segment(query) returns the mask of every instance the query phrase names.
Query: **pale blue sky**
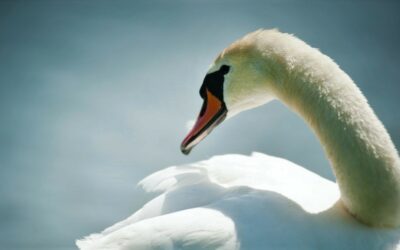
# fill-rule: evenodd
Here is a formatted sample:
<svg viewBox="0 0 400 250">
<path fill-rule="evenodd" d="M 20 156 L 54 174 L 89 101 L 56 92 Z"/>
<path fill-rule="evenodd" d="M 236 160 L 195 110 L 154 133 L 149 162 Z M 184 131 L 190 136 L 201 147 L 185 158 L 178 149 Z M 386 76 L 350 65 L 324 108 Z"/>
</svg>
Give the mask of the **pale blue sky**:
<svg viewBox="0 0 400 250">
<path fill-rule="evenodd" d="M 129 215 L 140 207 L 150 197 L 136 187 L 136 183 L 148 174 L 170 165 L 206 159 L 216 154 L 262 152 L 287 158 L 329 179 L 334 178 L 318 141 L 302 120 L 277 102 L 240 115 L 220 126 L 187 157 L 179 152 L 179 145 L 186 132 L 185 123 L 196 116 L 201 104 L 198 90 L 209 65 L 221 49 L 236 39 L 259 28 L 276 28 L 296 35 L 334 59 L 357 83 L 389 131 L 396 145 L 400 148 L 400 75 L 400 29 L 399 2 L 392 1 L 175 1 L 74 1 L 0 1 L 0 245 L 6 249 L 73 249 L 74 239 L 100 230 Z"/>
</svg>

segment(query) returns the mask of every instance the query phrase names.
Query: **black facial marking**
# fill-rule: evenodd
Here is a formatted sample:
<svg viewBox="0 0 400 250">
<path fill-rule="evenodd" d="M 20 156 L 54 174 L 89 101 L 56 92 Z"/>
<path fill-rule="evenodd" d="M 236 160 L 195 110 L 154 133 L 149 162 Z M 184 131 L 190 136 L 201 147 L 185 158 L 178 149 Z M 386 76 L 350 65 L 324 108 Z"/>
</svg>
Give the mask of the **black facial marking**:
<svg viewBox="0 0 400 250">
<path fill-rule="evenodd" d="M 224 75 L 228 73 L 230 69 L 230 66 L 226 65 L 222 65 L 218 71 L 213 72 L 206 75 L 202 85 L 200 89 L 200 95 L 204 100 L 206 97 L 206 90 L 210 91 L 210 92 L 222 102 L 223 102 L 223 89 Z"/>
<path fill-rule="evenodd" d="M 207 104 L 207 100 L 208 99 L 204 98 L 203 97 L 204 101 L 200 111 L 199 116 L 203 116 L 206 110 Z"/>
</svg>

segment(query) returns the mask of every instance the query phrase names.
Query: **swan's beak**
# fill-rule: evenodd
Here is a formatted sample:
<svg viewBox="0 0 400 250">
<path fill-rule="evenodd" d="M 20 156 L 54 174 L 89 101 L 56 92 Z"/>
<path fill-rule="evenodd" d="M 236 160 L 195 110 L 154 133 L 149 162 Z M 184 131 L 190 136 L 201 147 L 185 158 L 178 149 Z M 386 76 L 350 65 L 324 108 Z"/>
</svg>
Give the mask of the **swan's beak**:
<svg viewBox="0 0 400 250">
<path fill-rule="evenodd" d="M 183 141 L 181 145 L 181 150 L 183 154 L 189 154 L 192 148 L 198 144 L 202 140 L 220 123 L 226 118 L 227 110 L 225 104 L 211 93 L 208 89 L 206 92 L 207 94 L 205 99 L 201 110 L 196 122 L 194 126 L 186 137 Z"/>
</svg>

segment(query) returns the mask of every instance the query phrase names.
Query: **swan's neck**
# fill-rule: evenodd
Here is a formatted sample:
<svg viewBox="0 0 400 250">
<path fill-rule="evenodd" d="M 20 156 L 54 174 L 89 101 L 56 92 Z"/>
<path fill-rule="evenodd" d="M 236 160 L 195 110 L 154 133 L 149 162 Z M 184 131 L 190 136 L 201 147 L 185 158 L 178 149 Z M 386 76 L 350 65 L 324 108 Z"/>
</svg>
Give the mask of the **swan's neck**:
<svg viewBox="0 0 400 250">
<path fill-rule="evenodd" d="M 318 51 L 307 46 L 307 50 L 296 53 L 291 52 L 290 64 L 287 58 L 280 58 L 281 62 L 285 60 L 284 66 L 278 70 L 285 76 L 275 78 L 274 91 L 277 97 L 294 111 L 301 115 L 315 132 L 321 142 L 333 168 L 341 193 L 343 203 L 350 213 L 363 222 L 375 226 L 400 226 L 400 162 L 398 154 L 387 132 L 368 104 L 364 96 L 350 78 L 329 58 Z"/>
</svg>

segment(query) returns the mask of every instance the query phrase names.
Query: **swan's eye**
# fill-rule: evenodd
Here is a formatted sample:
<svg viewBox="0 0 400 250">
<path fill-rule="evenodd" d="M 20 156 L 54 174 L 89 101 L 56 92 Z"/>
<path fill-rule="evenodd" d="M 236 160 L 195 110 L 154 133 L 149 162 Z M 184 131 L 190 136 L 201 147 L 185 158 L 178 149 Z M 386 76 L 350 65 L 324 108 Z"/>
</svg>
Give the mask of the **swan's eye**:
<svg viewBox="0 0 400 250">
<path fill-rule="evenodd" d="M 228 73 L 230 69 L 230 66 L 226 65 L 223 65 L 221 66 L 219 71 L 224 75 Z"/>
</svg>

